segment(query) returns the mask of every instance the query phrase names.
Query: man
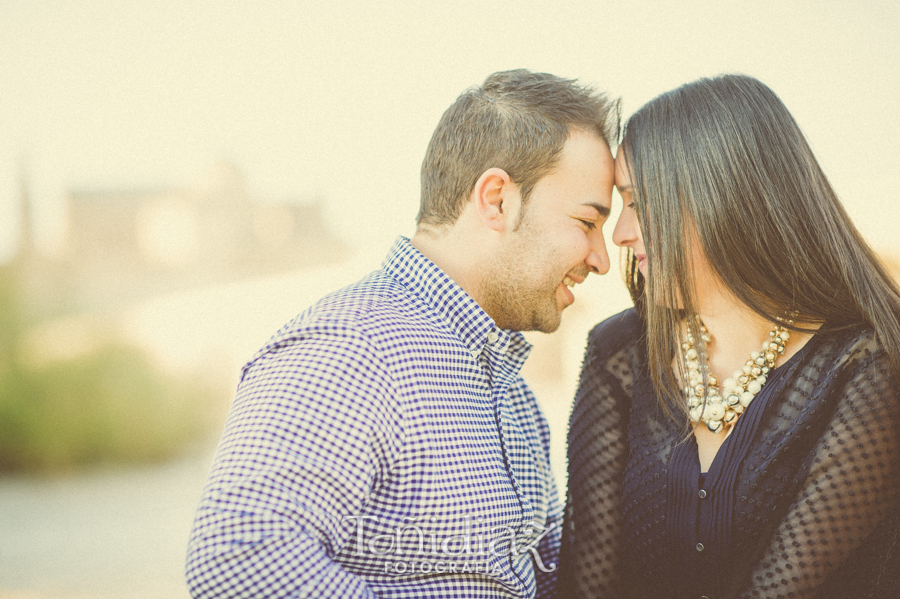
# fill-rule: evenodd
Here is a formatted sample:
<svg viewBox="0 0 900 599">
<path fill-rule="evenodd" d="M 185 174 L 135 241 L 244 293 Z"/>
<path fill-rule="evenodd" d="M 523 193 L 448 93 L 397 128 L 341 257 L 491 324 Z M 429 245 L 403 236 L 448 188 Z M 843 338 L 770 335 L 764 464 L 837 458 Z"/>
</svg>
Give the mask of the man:
<svg viewBox="0 0 900 599">
<path fill-rule="evenodd" d="M 614 176 L 609 144 L 618 127 L 618 106 L 567 79 L 520 70 L 494 74 L 479 88 L 466 91 L 441 118 L 422 165 L 422 200 L 414 239 L 398 238 L 380 269 L 354 285 L 327 296 L 279 331 L 243 370 L 241 382 L 194 525 L 186 575 L 193 597 L 542 597 L 553 593 L 562 514 L 549 462 L 549 427 L 519 372 L 531 348 L 518 330 L 555 331 L 563 310 L 575 300 L 570 289 L 592 272 L 604 274 L 610 265 L 600 228 L 608 216 Z"/>
</svg>

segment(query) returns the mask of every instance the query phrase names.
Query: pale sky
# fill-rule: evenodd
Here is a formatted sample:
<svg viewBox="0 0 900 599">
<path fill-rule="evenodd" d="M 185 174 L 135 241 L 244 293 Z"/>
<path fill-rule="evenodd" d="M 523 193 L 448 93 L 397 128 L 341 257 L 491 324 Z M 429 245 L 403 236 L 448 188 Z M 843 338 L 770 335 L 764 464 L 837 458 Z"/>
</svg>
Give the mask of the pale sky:
<svg viewBox="0 0 900 599">
<path fill-rule="evenodd" d="M 266 199 L 324 196 L 329 221 L 342 237 L 381 256 L 397 233 L 411 233 L 418 200 L 418 171 L 427 142 L 442 112 L 464 88 L 481 82 L 492 71 L 521 67 L 573 77 L 623 98 L 626 116 L 655 95 L 702 76 L 737 71 L 758 77 L 778 93 L 800 123 L 822 165 L 855 221 L 876 248 L 900 253 L 895 227 L 900 220 L 900 119 L 896 97 L 900 94 L 900 4 L 895 0 L 817 1 L 538 2 L 305 2 L 170 0 L 99 0 L 93 1 L 1 0 L 0 13 L 0 256 L 8 254 L 14 242 L 16 183 L 21 159 L 28 164 L 42 239 L 51 243 L 61 228 L 60 198 L 66 188 L 180 184 L 195 182 L 221 157 L 231 160 L 245 173 L 252 192 Z"/>
</svg>

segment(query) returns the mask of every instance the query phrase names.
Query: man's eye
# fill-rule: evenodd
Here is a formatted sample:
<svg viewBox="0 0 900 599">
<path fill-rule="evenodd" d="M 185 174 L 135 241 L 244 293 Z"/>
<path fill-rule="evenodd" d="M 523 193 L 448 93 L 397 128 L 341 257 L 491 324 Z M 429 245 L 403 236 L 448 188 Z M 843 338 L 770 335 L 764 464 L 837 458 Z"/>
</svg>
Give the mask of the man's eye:
<svg viewBox="0 0 900 599">
<path fill-rule="evenodd" d="M 596 228 L 596 224 L 593 222 L 581 219 L 578 219 L 579 221 L 580 222 L 586 226 L 588 230 L 593 230 Z"/>
</svg>

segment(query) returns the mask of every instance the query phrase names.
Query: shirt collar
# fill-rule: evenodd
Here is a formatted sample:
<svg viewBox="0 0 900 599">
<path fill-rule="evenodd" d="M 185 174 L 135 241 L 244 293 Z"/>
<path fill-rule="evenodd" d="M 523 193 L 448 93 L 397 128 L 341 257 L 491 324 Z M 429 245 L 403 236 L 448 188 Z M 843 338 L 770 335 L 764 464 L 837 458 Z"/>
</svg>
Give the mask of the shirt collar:
<svg viewBox="0 0 900 599">
<path fill-rule="evenodd" d="M 493 320 L 474 299 L 434 263 L 413 246 L 408 238 L 399 236 L 381 266 L 387 273 L 399 281 L 442 318 L 461 340 L 473 356 L 479 355 L 487 344 L 492 350 L 524 361 L 531 349 L 531 345 L 520 332 L 499 329 Z"/>
</svg>

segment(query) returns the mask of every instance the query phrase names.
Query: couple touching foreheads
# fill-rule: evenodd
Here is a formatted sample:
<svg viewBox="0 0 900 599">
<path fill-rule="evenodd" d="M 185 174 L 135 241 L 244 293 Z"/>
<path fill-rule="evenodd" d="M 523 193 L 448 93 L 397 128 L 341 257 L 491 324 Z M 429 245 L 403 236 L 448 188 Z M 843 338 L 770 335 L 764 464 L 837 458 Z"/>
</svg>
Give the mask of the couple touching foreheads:
<svg viewBox="0 0 900 599">
<path fill-rule="evenodd" d="M 791 115 L 772 90 L 750 76 L 728 75 L 689 83 L 648 102 L 619 130 L 619 104 L 572 80 L 519 69 L 495 74 L 463 93 L 441 118 L 423 161 L 421 203 L 414 237 L 398 238 L 378 271 L 316 303 L 282 328 L 246 365 L 193 527 L 186 574 L 193 597 L 621 598 L 895 597 L 900 583 L 900 291 L 850 221 Z M 531 348 L 519 331 L 555 331 L 577 284 L 610 268 L 603 232 L 615 185 L 624 203 L 611 240 L 624 250 L 625 279 L 635 306 L 598 324 L 590 334 L 568 433 L 568 489 L 564 509 L 550 468 L 548 425 L 520 372 Z"/>
</svg>

